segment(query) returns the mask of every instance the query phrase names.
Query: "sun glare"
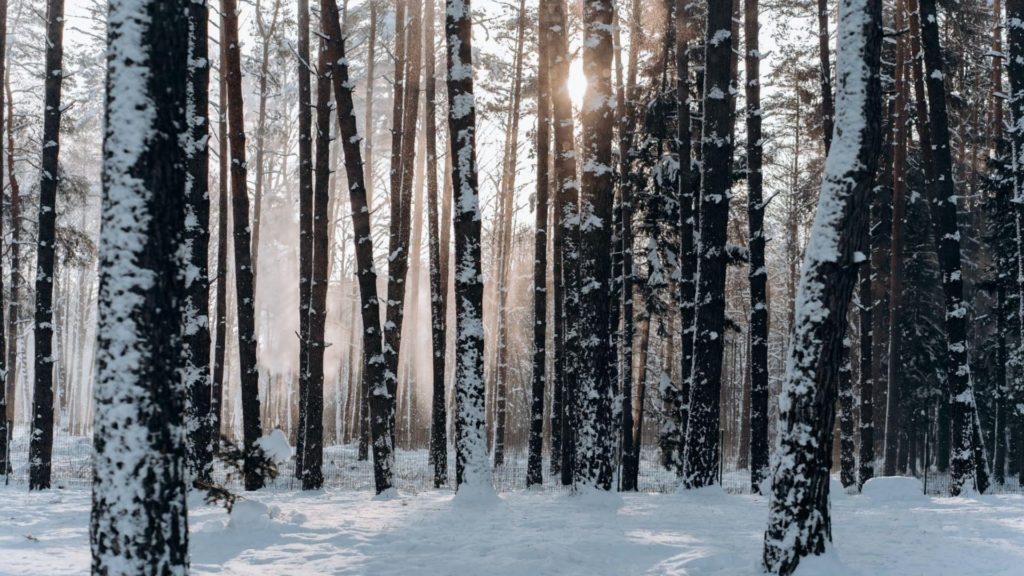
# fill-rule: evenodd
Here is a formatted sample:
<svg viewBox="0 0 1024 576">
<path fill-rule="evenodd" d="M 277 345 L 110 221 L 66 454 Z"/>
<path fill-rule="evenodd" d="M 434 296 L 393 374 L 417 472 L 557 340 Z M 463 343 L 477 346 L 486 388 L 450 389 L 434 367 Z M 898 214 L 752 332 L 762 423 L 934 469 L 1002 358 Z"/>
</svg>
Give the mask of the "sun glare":
<svg viewBox="0 0 1024 576">
<path fill-rule="evenodd" d="M 574 106 L 580 107 L 584 98 L 587 86 L 587 80 L 583 68 L 583 62 L 579 59 L 575 59 L 570 65 L 569 73 L 567 81 L 568 90 Z"/>
</svg>

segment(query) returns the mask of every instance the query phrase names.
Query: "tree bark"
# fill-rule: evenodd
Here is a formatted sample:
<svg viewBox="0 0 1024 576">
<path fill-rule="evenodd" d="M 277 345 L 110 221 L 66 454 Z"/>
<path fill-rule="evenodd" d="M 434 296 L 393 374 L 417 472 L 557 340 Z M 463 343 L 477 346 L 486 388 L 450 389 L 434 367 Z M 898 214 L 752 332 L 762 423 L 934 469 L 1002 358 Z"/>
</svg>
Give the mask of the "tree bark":
<svg viewBox="0 0 1024 576">
<path fill-rule="evenodd" d="M 263 434 L 260 418 L 259 373 L 255 327 L 255 307 L 249 219 L 249 200 L 247 190 L 247 173 L 240 49 L 238 35 L 237 0 L 221 0 L 222 28 L 226 45 L 226 59 L 224 63 L 227 73 L 228 118 L 231 161 L 232 209 L 239 359 L 243 426 L 244 460 L 244 483 L 246 490 L 256 490 L 263 487 L 264 481 L 260 472 L 261 449 L 255 444 Z"/>
<path fill-rule="evenodd" d="M 9 74 L 4 74 L 3 87 L 6 97 L 7 127 L 6 133 L 7 143 L 5 152 L 7 165 L 10 200 L 11 241 L 10 284 L 8 298 L 6 363 L 4 377 L 4 386 L 6 390 L 6 412 L 3 416 L 12 429 L 15 420 L 20 340 L 21 309 L 20 302 L 21 287 L 24 280 L 21 271 L 21 199 L 20 188 L 15 168 L 13 113 L 13 99 L 11 91 Z"/>
<path fill-rule="evenodd" d="M 767 296 L 767 271 L 765 257 L 764 211 L 762 166 L 763 160 L 762 112 L 760 102 L 759 6 L 757 0 L 746 0 L 745 25 L 746 53 L 745 65 L 747 76 L 746 92 L 747 108 L 747 169 L 749 248 L 750 256 L 749 273 L 751 310 L 750 315 L 750 462 L 752 491 L 759 494 L 761 482 L 767 477 L 769 461 L 768 424 L 768 344 L 769 314 Z"/>
<path fill-rule="evenodd" d="M 377 290 L 377 276 L 373 260 L 372 231 L 363 176 L 363 168 L 359 144 L 361 139 L 356 128 L 352 90 L 336 1 L 324 0 L 322 6 L 326 11 L 329 60 L 334 63 L 332 74 L 336 113 L 345 159 L 345 165 L 353 223 L 353 239 L 356 257 L 363 327 L 363 389 L 366 393 L 373 446 L 375 490 L 380 494 L 393 488 L 394 453 L 393 449 L 394 399 L 387 386 Z"/>
<path fill-rule="evenodd" d="M 222 36 L 220 52 L 221 68 L 219 78 L 218 128 L 219 144 L 219 183 L 218 206 L 218 225 L 216 306 L 215 310 L 216 338 L 214 343 L 212 396 L 210 409 L 214 448 L 215 454 L 219 451 L 224 393 L 225 364 L 227 343 L 227 287 L 228 279 L 227 262 L 228 246 L 230 242 L 228 221 L 229 215 L 228 201 L 230 181 L 227 112 L 227 75 L 223 65 L 226 60 L 226 43 L 223 38 L 224 32 L 223 27 L 220 32 Z"/>
<path fill-rule="evenodd" d="M 209 195 L 209 109 L 208 6 L 206 0 L 194 0 L 188 4 L 189 22 L 188 98 L 186 116 L 188 124 L 187 157 L 185 232 L 184 240 L 189 259 L 182 265 L 186 269 L 184 303 L 186 317 L 183 345 L 185 369 L 185 386 L 188 392 L 186 427 L 188 442 L 188 464 L 191 477 L 197 482 L 209 482 L 212 472 L 214 435 L 211 418 L 212 383 L 210 369 L 209 286 L 208 260 L 210 208 Z"/>
<path fill-rule="evenodd" d="M 455 236 L 456 350 L 456 471 L 458 491 L 485 492 L 492 490 L 486 450 L 485 397 L 485 383 L 483 379 L 484 337 L 482 320 L 483 286 L 481 262 L 481 226 L 475 145 L 476 116 L 473 78 L 471 9 L 469 0 L 446 0 L 446 34 L 448 54 L 448 84 L 450 152 L 454 160 L 452 166 L 452 181 L 457 200 L 453 214 Z"/>
<path fill-rule="evenodd" d="M 180 277 L 187 206 L 185 166 L 189 159 L 180 137 L 187 124 L 190 1 L 109 1 L 106 125 L 104 144 L 103 199 L 99 262 L 100 278 L 92 512 L 91 516 L 92 574 L 187 574 L 189 569 L 185 460 L 185 389 L 182 318 L 185 314 L 185 284 Z"/>
<path fill-rule="evenodd" d="M 35 375 L 33 403 L 32 431 L 30 445 L 30 490 L 50 489 L 54 418 L 53 397 L 55 355 L 53 349 L 54 323 L 53 305 L 55 266 L 56 220 L 56 197 L 62 176 L 59 158 L 60 126 L 62 111 L 61 99 L 63 48 L 64 0 L 47 0 L 46 33 L 43 142 L 39 200 L 35 317 Z"/>
<path fill-rule="evenodd" d="M 551 85 L 547 55 L 547 35 L 543 33 L 543 23 L 539 21 L 538 37 L 537 101 L 536 156 L 536 186 L 533 294 L 534 299 L 532 381 L 527 476 L 527 487 L 543 484 L 543 465 L 542 461 L 547 333 L 547 298 L 548 202 L 550 182 L 549 172 L 551 139 Z"/>
<path fill-rule="evenodd" d="M 724 338 L 727 223 L 731 185 L 732 132 L 734 117 L 729 95 L 731 84 L 729 63 L 734 43 L 731 33 L 731 5 L 719 2 L 709 4 L 706 31 L 704 106 L 704 136 L 702 140 L 702 169 L 696 301 L 694 354 L 686 441 L 684 482 L 687 488 L 698 488 L 717 483 L 718 477 L 720 400 Z"/>
<path fill-rule="evenodd" d="M 837 75 L 839 82 L 835 138 L 829 154 L 810 246 L 806 249 L 797 302 L 793 337 L 788 355 L 788 367 L 780 398 L 779 458 L 775 467 L 768 530 L 765 536 L 763 563 L 767 573 L 791 575 L 803 557 L 823 554 L 832 534 L 828 501 L 836 393 L 847 326 L 847 311 L 857 280 L 857 271 L 867 240 L 868 206 L 881 143 L 880 51 L 882 42 L 881 4 L 880 0 L 841 0 L 839 16 Z"/>
<path fill-rule="evenodd" d="M 1010 87 L 1010 99 L 1011 124 L 1014 128 L 1010 131 L 1011 149 L 1011 167 L 1013 174 L 1014 225 L 1016 230 L 1015 280 L 1018 303 L 1017 318 L 1019 331 L 1018 354 L 1024 349 L 1024 127 L 1024 55 L 1024 0 L 1006 0 L 1006 18 L 1007 40 L 1009 50 L 1008 65 L 1008 75 Z M 1013 388 L 1017 394 L 1024 390 L 1024 375 L 1020 370 L 1015 370 Z M 1019 481 L 1024 482 L 1024 446 L 1017 447 Z M 1024 439 L 1024 415 L 1018 408 L 1016 419 L 1022 432 L 1018 432 L 1018 439 Z"/>
<path fill-rule="evenodd" d="M 0 473 L 6 477 L 10 470 L 9 456 L 11 431 L 13 424 L 8 416 L 6 376 L 9 368 L 7 355 L 8 339 L 12 340 L 16 337 L 14 330 L 10 330 L 4 320 L 3 302 L 0 302 L 0 374 L 5 382 L 0 383 Z M 5 108 L 4 94 L 2 89 L 6 82 L 6 59 L 7 15 L 7 3 L 0 4 L 0 133 L 3 129 Z M 2 139 L 4 135 L 0 134 L 0 163 L 2 163 L 5 152 Z M 3 219 L 0 213 L 0 239 L 3 238 Z M 4 291 L 2 284 L 2 274 L 0 274 L 0 301 Z M 18 272 L 12 265 L 11 272 L 12 279 Z M 17 227 L 17 222 L 12 219 L 12 227 Z M 4 328 L 8 328 L 8 334 L 4 334 Z M 12 206 L 15 201 L 12 194 Z"/>
<path fill-rule="evenodd" d="M 981 441 L 976 441 L 977 411 L 969 362 L 967 332 L 967 305 L 964 301 L 960 243 L 955 184 L 953 176 L 943 68 L 935 0 L 921 0 L 919 17 L 928 92 L 929 126 L 933 140 L 930 156 L 935 175 L 931 201 L 934 230 L 945 298 L 947 347 L 946 371 L 951 400 L 954 444 L 951 461 L 950 494 L 956 496 L 960 491 L 973 474 L 976 489 L 983 493 L 988 487 L 988 464 Z"/>
<path fill-rule="evenodd" d="M 309 0 L 298 0 L 298 16 L 297 62 L 299 111 L 298 118 L 299 129 L 298 140 L 299 162 L 299 373 L 299 402 L 298 427 L 299 433 L 296 437 L 296 454 L 295 473 L 297 478 L 304 478 L 303 458 L 305 454 L 304 443 L 306 398 L 310 376 L 309 361 L 313 252 L 313 166 L 312 105 L 310 39 L 310 21 Z"/>
</svg>

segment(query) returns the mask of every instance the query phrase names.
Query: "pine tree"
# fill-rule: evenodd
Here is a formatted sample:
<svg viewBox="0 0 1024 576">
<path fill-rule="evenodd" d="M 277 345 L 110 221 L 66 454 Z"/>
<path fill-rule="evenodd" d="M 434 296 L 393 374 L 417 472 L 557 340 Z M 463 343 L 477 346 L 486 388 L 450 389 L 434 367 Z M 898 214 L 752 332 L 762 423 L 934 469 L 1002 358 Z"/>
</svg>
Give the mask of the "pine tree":
<svg viewBox="0 0 1024 576">
<path fill-rule="evenodd" d="M 988 465 L 981 444 L 975 440 L 978 418 L 969 361 L 967 333 L 967 308 L 963 296 L 960 237 L 957 212 L 955 183 L 953 177 L 942 58 L 937 17 L 934 0 L 920 0 L 920 23 L 928 92 L 929 126 L 933 138 L 930 157 L 935 176 L 931 200 L 933 223 L 945 296 L 947 345 L 946 372 L 950 390 L 954 448 L 952 453 L 950 493 L 955 497 L 973 474 L 976 489 L 981 493 L 987 488 Z"/>
<path fill-rule="evenodd" d="M 218 128 L 219 187 L 218 194 L 217 272 L 216 287 L 215 325 L 216 335 L 214 343 L 212 377 L 212 395 L 210 408 L 212 441 L 215 454 L 219 451 L 224 393 L 225 365 L 227 344 L 227 290 L 228 278 L 227 263 L 228 245 L 230 241 L 228 221 L 229 216 L 228 199 L 230 186 L 229 151 L 227 113 L 227 78 L 226 71 L 222 65 L 219 77 Z M 226 61 L 226 42 L 221 38 L 220 59 L 222 64 Z M 220 34 L 224 34 L 223 27 Z"/>
<path fill-rule="evenodd" d="M 238 32 L 237 0 L 221 0 L 222 29 L 224 36 L 226 58 L 222 65 L 226 70 L 230 151 L 231 161 L 232 209 L 239 359 L 243 427 L 244 481 L 246 490 L 256 490 L 263 487 L 264 480 L 261 474 L 261 451 L 255 442 L 263 435 L 260 418 L 259 373 L 255 327 L 255 301 L 249 220 L 249 201 L 247 189 L 247 170 L 240 51 Z"/>
<path fill-rule="evenodd" d="M 35 292 L 36 296 L 34 332 L 35 340 L 35 377 L 33 399 L 32 431 L 30 446 L 30 490 L 50 489 L 54 423 L 53 391 L 54 387 L 54 312 L 53 307 L 55 267 L 56 225 L 56 195 L 62 179 L 59 159 L 60 127 L 62 113 L 61 92 L 63 77 L 64 0 L 47 0 L 46 36 L 43 147 L 39 194 L 38 241 Z"/>
<path fill-rule="evenodd" d="M 816 216 L 804 262 L 795 311 L 796 319 L 780 401 L 779 457 L 775 466 L 768 529 L 766 534 L 763 561 L 767 573 L 791 575 L 803 557 L 822 554 L 832 535 L 828 499 L 837 388 L 847 324 L 847 311 L 857 280 L 858 256 L 866 247 L 868 204 L 881 143 L 880 55 L 881 41 L 881 2 L 877 0 L 843 0 L 840 5 L 838 34 L 836 139 L 832 144 Z"/>
<path fill-rule="evenodd" d="M 212 393 L 210 366 L 209 291 L 208 259 L 209 235 L 209 107 L 208 10 L 206 0 L 189 2 L 189 50 L 187 119 L 189 130 L 187 143 L 188 171 L 186 182 L 187 205 L 184 247 L 188 254 L 185 278 L 185 303 L 186 322 L 183 344 L 185 368 L 185 385 L 188 392 L 187 412 L 188 463 L 191 476 L 198 481 L 209 481 L 212 470 L 214 435 L 210 416 Z"/>
<path fill-rule="evenodd" d="M 1009 51 L 1008 66 L 1008 75 L 1010 86 L 1011 129 L 1009 134 L 1011 143 L 1011 164 L 1013 183 L 1013 200 L 1015 207 L 1016 249 L 1015 260 L 1016 286 L 1014 287 L 1018 303 L 1017 317 L 1018 335 L 1018 348 L 1016 352 L 1018 360 L 1024 356 L 1024 0 L 1006 0 L 1006 13 L 1007 42 Z M 1013 388 L 1019 394 L 1024 393 L 1024 376 L 1019 368 L 1015 373 Z M 1017 469 L 1021 480 L 1024 480 L 1024 464 Z M 1021 420 L 1024 416 L 1018 407 L 1017 419 Z M 1024 451 L 1019 445 L 1018 449 L 1018 460 Z M 1024 433 L 1018 433 L 1018 439 L 1024 439 Z"/>
<path fill-rule="evenodd" d="M 105 136 L 97 362 L 93 504 L 90 527 L 93 574 L 188 574 L 185 456 L 185 389 L 182 325 L 186 298 L 182 272 L 190 257 L 182 251 L 188 202 L 186 192 L 186 167 L 189 157 L 181 142 L 180 131 L 187 129 L 188 70 L 190 29 L 189 3 L 184 1 L 111 0 L 108 5 L 108 38 L 106 128 Z"/>
<path fill-rule="evenodd" d="M 352 91 L 353 87 L 349 80 L 349 68 L 335 0 L 323 0 L 320 8 L 327 13 L 323 16 L 326 29 L 329 61 L 334 63 L 331 73 L 341 143 L 343 148 L 353 226 L 353 239 L 361 304 L 361 317 L 363 325 L 363 389 L 367 398 L 374 457 L 374 477 L 376 494 L 380 494 L 392 489 L 394 485 L 393 414 L 393 397 L 388 390 L 387 385 L 380 318 L 380 306 L 377 291 L 377 276 L 373 260 L 373 239 L 360 148 L 361 139 L 356 128 Z"/>
<path fill-rule="evenodd" d="M 720 395 L 724 341 L 725 315 L 726 240 L 731 184 L 732 135 L 734 120 L 732 102 L 729 96 L 731 87 L 730 63 L 734 42 L 731 32 L 731 7 L 728 3 L 714 2 L 709 4 L 707 14 L 705 59 L 704 116 L 698 258 L 696 297 L 694 354 L 688 412 L 684 481 L 687 488 L 698 488 L 717 483 L 718 476 Z"/>
<path fill-rule="evenodd" d="M 448 56 L 447 88 L 449 108 L 450 153 L 453 157 L 452 181 L 457 200 L 453 214 L 453 223 L 455 235 L 456 355 L 455 389 L 456 393 L 456 473 L 458 490 L 478 493 L 492 489 L 486 451 L 485 384 L 483 378 L 484 336 L 482 320 L 483 288 L 481 261 L 481 225 L 476 158 L 476 114 L 473 83 L 471 6 L 469 0 L 446 0 L 446 33 Z"/>
<path fill-rule="evenodd" d="M 15 338 L 14 331 L 4 335 L 5 327 L 3 305 L 0 301 L 0 379 L 5 381 L 0 383 L 0 474 L 7 476 L 10 468 L 9 459 L 9 450 L 10 426 L 7 414 L 7 406 L 6 375 L 9 368 L 6 355 L 7 345 L 7 340 Z M 3 2 L 0 6 L 0 132 L 4 123 L 4 114 L 5 110 L 4 95 L 2 88 L 6 81 L 6 66 L 7 4 Z M 3 160 L 4 152 L 2 138 L 0 133 L 0 164 Z M 3 237 L 2 225 L 3 218 L 0 214 L 0 238 Z M 2 278 L 0 278 L 0 294 L 3 294 Z M 12 276 L 17 273 L 12 267 Z"/>
<path fill-rule="evenodd" d="M 541 485 L 543 481 L 543 465 L 542 460 L 543 442 L 547 324 L 547 297 L 548 209 L 550 181 L 549 171 L 551 138 L 551 84 L 546 51 L 547 37 L 542 28 L 538 30 L 537 109 L 536 145 L 536 186 L 533 290 L 534 294 L 532 384 L 531 390 L 529 452 L 527 474 L 527 486 Z M 543 27 L 543 22 L 539 20 L 539 26 Z"/>
<path fill-rule="evenodd" d="M 765 248 L 763 182 L 763 153 L 762 112 L 760 101 L 759 5 L 757 0 L 746 0 L 745 10 L 747 130 L 747 174 L 748 200 L 750 308 L 750 451 L 751 487 L 754 492 L 760 492 L 760 484 L 768 474 L 769 458 L 768 431 L 768 358 L 769 314 L 767 296 L 768 273 L 765 260 Z"/>
</svg>

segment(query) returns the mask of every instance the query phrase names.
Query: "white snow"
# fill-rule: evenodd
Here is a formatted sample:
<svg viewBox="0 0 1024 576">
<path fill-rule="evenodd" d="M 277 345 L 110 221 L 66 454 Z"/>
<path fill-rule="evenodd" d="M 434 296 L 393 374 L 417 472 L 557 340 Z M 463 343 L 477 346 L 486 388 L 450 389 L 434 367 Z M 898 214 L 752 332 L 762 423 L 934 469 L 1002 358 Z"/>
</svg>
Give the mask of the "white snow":
<svg viewBox="0 0 1024 576">
<path fill-rule="evenodd" d="M 292 450 L 287 438 L 282 430 L 278 428 L 273 430 L 268 434 L 258 439 L 256 443 L 271 460 L 278 464 L 286 462 L 292 457 Z"/>
<path fill-rule="evenodd" d="M 230 518 L 222 508 L 198 504 L 198 498 L 190 498 L 192 573 L 257 576 L 286 574 L 409 575 L 487 574 L 491 576 L 541 574 L 592 576 L 655 575 L 759 575 L 763 533 L 767 517 L 767 499 L 756 496 L 736 496 L 703 490 L 689 493 L 572 496 L 564 492 L 511 492 L 481 507 L 457 505 L 449 491 L 433 491 L 382 500 L 374 499 L 371 491 L 273 492 L 246 493 Z M 797 574 L 805 575 L 1016 575 L 1024 561 L 1024 496 L 1008 495 L 967 498 L 892 498 L 879 503 L 878 493 L 893 495 L 908 487 L 884 478 L 869 495 L 833 498 L 834 544 L 825 557 L 804 559 Z M 0 487 L 2 518 L 0 525 L 0 575 L 76 575 L 89 572 L 88 489 L 30 493 L 22 487 Z"/>
</svg>

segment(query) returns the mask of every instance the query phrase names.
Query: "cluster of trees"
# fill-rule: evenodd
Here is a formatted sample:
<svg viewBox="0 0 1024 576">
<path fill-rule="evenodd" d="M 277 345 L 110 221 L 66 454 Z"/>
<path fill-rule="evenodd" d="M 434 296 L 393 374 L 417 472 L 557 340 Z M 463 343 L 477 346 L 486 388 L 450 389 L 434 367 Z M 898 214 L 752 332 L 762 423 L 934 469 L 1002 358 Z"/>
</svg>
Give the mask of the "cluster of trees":
<svg viewBox="0 0 1024 576">
<path fill-rule="evenodd" d="M 772 505 L 763 558 L 767 570 L 788 575 L 805 555 L 822 553 L 830 536 L 829 475 L 837 463 L 843 484 L 855 490 L 872 477 L 932 467 L 949 474 L 952 494 L 1024 474 L 1021 349 L 1024 320 L 1024 2 L 967 0 L 940 12 L 934 0 L 852 0 L 778 3 L 772 43 L 787 50 L 762 82 L 759 1 L 614 3 L 603 0 L 519 2 L 499 24 L 507 62 L 473 48 L 474 19 L 468 0 L 446 0 L 441 28 L 433 0 L 351 3 L 267 0 L 254 4 L 256 52 L 244 55 L 238 2 L 112 0 L 94 9 L 107 28 L 100 242 L 93 251 L 83 208 L 81 179 L 65 168 L 64 0 L 47 0 L 36 222 L 23 225 L 9 78 L 4 74 L 10 271 L 7 294 L 0 465 L 6 473 L 20 357 L 31 350 L 30 486 L 49 488 L 56 416 L 91 411 L 96 458 L 93 525 L 94 570 L 105 573 L 131 562 L 141 571 L 185 572 L 187 561 L 186 485 L 208 485 L 221 435 L 240 429 L 245 489 L 260 489 L 266 479 L 259 440 L 268 427 L 287 427 L 296 443 L 296 474 L 305 490 L 322 487 L 325 442 L 359 440 L 362 458 L 372 456 L 376 492 L 393 490 L 396 446 L 427 444 L 436 486 L 448 484 L 448 438 L 456 448 L 455 484 L 460 493 L 490 491 L 490 475 L 516 437 L 528 448 L 527 484 L 551 478 L 576 489 L 637 490 L 642 439 L 655 427 L 663 462 L 688 490 L 717 485 L 728 444 Z M 296 386 L 264 360 L 284 338 L 265 301 L 295 289 Z M 23 233 L 35 235 L 33 342 L 19 349 L 24 284 Z M 85 364 L 93 283 L 83 270 L 72 282 L 66 269 L 90 270 L 94 251 L 98 269 L 94 368 Z M 297 217 L 297 240 L 266 234 L 274 201 Z M 346 352 L 328 356 L 332 310 L 348 311 Z M 386 99 L 374 91 L 382 52 L 394 59 Z M 416 368 L 417 325 L 429 326 L 430 362 Z M 285 281 L 273 266 L 294 245 L 299 268 Z M 387 170 L 374 168 L 379 135 L 391 138 Z M 817 46 L 802 46 L 790 32 L 801 25 L 814 29 Z M 581 62 L 586 92 L 574 103 L 572 68 Z M 486 227 L 484 187 L 494 187 L 494 220 Z M 426 280 L 420 277 L 424 217 L 427 223 Z M 389 98 L 390 126 L 381 126 L 378 105 Z M 210 12 L 219 13 L 217 42 L 210 42 Z M 341 183 L 348 189 L 349 218 L 342 218 Z M 419 416 L 417 397 L 429 398 L 429 418 Z M 280 193 L 294 179 L 296 206 Z M 330 365 L 338 366 L 333 397 L 328 392 Z M 420 285 L 428 286 L 429 305 L 419 310 Z M 516 216 L 524 204 L 534 213 L 532 224 Z M 480 128 L 500 124 L 498 139 Z"/>
</svg>

